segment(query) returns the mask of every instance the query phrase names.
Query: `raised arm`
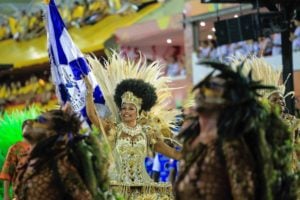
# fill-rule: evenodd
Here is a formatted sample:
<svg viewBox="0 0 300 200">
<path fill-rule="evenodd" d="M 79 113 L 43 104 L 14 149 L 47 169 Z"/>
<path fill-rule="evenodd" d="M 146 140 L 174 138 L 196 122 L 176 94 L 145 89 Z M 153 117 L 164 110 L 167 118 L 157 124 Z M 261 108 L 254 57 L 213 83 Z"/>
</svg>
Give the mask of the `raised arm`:
<svg viewBox="0 0 300 200">
<path fill-rule="evenodd" d="M 86 109 L 87 115 L 92 123 L 94 125 L 106 135 L 107 137 L 108 143 L 112 146 L 110 147 L 114 147 L 116 135 L 115 126 L 112 121 L 102 119 L 97 113 L 96 111 L 96 107 L 93 100 L 93 90 L 92 86 L 87 77 L 82 78 L 85 82 L 87 88 L 86 101 Z"/>
<path fill-rule="evenodd" d="M 95 125 L 99 130 L 100 128 L 101 119 L 97 114 L 93 100 L 93 88 L 90 82 L 86 76 L 82 78 L 83 79 L 86 85 L 87 90 L 86 97 L 86 109 L 87 115 L 94 126 Z"/>
<path fill-rule="evenodd" d="M 169 146 L 164 142 L 162 137 L 161 136 L 157 131 L 151 128 L 147 130 L 147 135 L 148 143 L 152 149 L 156 152 L 158 152 L 170 158 L 178 160 L 181 159 L 182 155 L 181 152 L 177 151 L 176 150 L 176 149 Z"/>
<path fill-rule="evenodd" d="M 177 151 L 175 150 L 177 149 L 172 148 L 165 143 L 161 140 L 159 141 L 157 141 L 154 145 L 154 151 L 161 153 L 168 157 L 176 160 L 180 160 L 182 157 L 182 156 L 181 152 Z"/>
</svg>

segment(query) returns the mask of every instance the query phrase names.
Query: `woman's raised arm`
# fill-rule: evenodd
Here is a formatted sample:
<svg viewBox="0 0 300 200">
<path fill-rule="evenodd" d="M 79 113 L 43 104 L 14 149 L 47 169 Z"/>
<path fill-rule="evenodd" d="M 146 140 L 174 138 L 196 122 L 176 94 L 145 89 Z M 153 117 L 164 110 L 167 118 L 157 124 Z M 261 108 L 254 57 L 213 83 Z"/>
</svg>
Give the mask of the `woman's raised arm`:
<svg viewBox="0 0 300 200">
<path fill-rule="evenodd" d="M 182 157 L 182 153 L 180 151 L 176 151 L 176 149 L 169 146 L 164 142 L 161 140 L 159 141 L 157 141 L 154 145 L 154 151 L 161 153 L 168 157 L 176 160 L 180 160 Z"/>
<path fill-rule="evenodd" d="M 86 75 L 84 78 L 83 76 L 84 83 L 85 81 L 87 91 L 86 96 L 86 109 L 87 115 L 92 123 L 94 125 L 99 129 L 101 129 L 101 119 L 97 114 L 95 106 L 93 100 L 93 88 L 90 82 L 87 77 Z"/>
</svg>

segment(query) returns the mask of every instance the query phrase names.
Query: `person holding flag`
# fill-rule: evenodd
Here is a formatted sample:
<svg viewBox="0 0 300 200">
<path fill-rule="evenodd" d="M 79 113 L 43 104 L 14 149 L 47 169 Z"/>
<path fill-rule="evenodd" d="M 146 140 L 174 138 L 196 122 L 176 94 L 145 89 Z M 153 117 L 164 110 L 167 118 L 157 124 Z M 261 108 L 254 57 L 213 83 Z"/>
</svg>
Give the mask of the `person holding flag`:
<svg viewBox="0 0 300 200">
<path fill-rule="evenodd" d="M 87 90 L 87 113 L 93 124 L 100 128 L 102 126 L 112 149 L 114 158 L 114 162 L 109 173 L 111 188 L 123 196 L 127 199 L 173 199 L 172 188 L 170 183 L 154 182 L 146 172 L 145 163 L 146 156 L 153 151 L 161 153 L 171 158 L 178 160 L 181 156 L 180 152 L 166 144 L 165 139 L 170 136 L 170 124 L 176 120 L 176 113 L 165 108 L 163 102 L 171 95 L 168 86 L 165 84 L 166 78 L 161 76 L 161 66 L 157 63 L 148 66 L 144 60 L 139 60 L 139 62 L 131 61 L 122 58 L 115 52 L 108 62 L 103 66 L 96 60 L 92 58 L 87 58 L 92 65 L 92 73 L 97 74 L 96 80 L 103 89 L 103 93 L 108 106 L 112 112 L 111 118 L 104 118 L 98 115 L 94 105 L 93 106 L 92 86 L 86 78 Z M 107 77 L 98 76 L 105 73 Z M 167 118 L 171 121 L 166 122 Z M 133 77 L 139 77 L 138 79 Z"/>
<path fill-rule="evenodd" d="M 53 0 L 49 0 L 47 8 L 46 16 L 48 39 L 48 46 L 51 65 L 51 71 L 56 89 L 57 95 L 62 105 L 69 101 L 74 112 L 79 113 L 82 120 L 89 118 L 94 125 L 104 132 L 104 138 L 108 137 L 108 141 L 111 145 L 113 152 L 113 162 L 109 175 L 111 179 L 110 185 L 111 189 L 115 190 L 127 199 L 160 198 L 173 199 L 171 183 L 154 183 L 145 170 L 144 161 L 145 157 L 153 150 L 164 154 L 175 159 L 179 159 L 181 154 L 164 143 L 164 137 L 172 137 L 171 129 L 169 128 L 176 119 L 175 117 L 178 113 L 167 108 L 167 99 L 171 96 L 171 92 L 167 85 L 168 77 L 162 77 L 162 66 L 157 62 L 147 65 L 145 59 L 141 59 L 137 62 L 123 59 L 118 53 L 113 52 L 111 57 L 106 66 L 102 66 L 100 62 L 90 56 L 84 56 L 73 42 L 65 27 Z"/>
<path fill-rule="evenodd" d="M 57 96 L 61 105 L 62 109 L 51 110 L 44 113 L 35 119 L 28 119 L 28 128 L 23 135 L 33 147 L 28 156 L 24 165 L 20 166 L 20 171 L 17 175 L 15 187 L 14 189 L 16 200 L 37 199 L 57 200 L 64 199 L 76 199 L 80 200 L 85 199 L 108 199 L 112 200 L 116 199 L 113 193 L 107 190 L 107 168 L 108 158 L 101 145 L 102 144 L 94 131 L 90 134 L 80 134 L 82 128 L 89 128 L 87 121 L 85 107 L 85 84 L 81 77 L 84 75 L 90 79 L 93 84 L 93 93 L 95 96 L 95 102 L 100 104 L 101 110 L 105 112 L 104 99 L 102 93 L 96 84 L 86 59 L 73 42 L 67 31 L 62 19 L 53 0 L 46 1 L 47 5 L 45 16 L 48 39 L 48 47 L 51 66 L 51 71 L 53 80 L 56 87 Z"/>
<path fill-rule="evenodd" d="M 91 82 L 93 87 L 94 102 L 102 108 L 104 116 L 106 110 L 104 105 L 105 103 L 102 93 L 98 85 L 96 84 L 95 79 L 91 73 L 90 67 L 87 62 L 83 54 L 73 42 L 67 30 L 55 4 L 54 0 L 44 0 L 48 4 L 46 10 L 45 16 L 48 41 L 48 48 L 51 67 L 51 73 L 56 90 L 56 94 L 61 105 L 64 105 L 68 101 L 75 113 L 80 113 L 82 120 L 86 120 L 85 97 L 86 89 L 84 81 L 82 79 L 83 76 L 87 76 Z"/>
</svg>

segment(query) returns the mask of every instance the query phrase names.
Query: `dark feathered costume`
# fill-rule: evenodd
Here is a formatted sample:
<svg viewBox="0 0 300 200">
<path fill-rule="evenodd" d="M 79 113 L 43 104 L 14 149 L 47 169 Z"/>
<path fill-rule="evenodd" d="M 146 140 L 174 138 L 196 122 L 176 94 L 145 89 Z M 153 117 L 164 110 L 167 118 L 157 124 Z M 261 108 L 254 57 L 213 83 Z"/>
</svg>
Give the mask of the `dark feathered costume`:
<svg viewBox="0 0 300 200">
<path fill-rule="evenodd" d="M 107 161 L 102 147 L 95 135 L 84 136 L 79 134 L 81 123 L 79 118 L 76 114 L 60 110 L 52 110 L 44 113 L 36 119 L 32 120 L 28 120 L 28 129 L 32 132 L 25 136 L 32 144 L 36 144 L 28 156 L 28 160 L 23 166 L 19 166 L 20 170 L 16 182 L 15 191 L 17 200 L 29 200 L 47 199 L 51 200 L 84 199 L 104 199 L 104 193 L 107 189 Z M 108 191 L 105 195 L 108 197 L 111 195 Z"/>
<path fill-rule="evenodd" d="M 297 199 L 296 194 L 297 186 L 295 180 L 296 176 L 292 174 L 290 169 L 291 163 L 291 148 L 290 133 L 287 127 L 280 119 L 278 114 L 272 111 L 267 103 L 258 101 L 258 90 L 272 88 L 268 86 L 263 86 L 258 82 L 251 80 L 251 73 L 246 77 L 242 75 L 242 63 L 235 72 L 231 67 L 223 64 L 210 62 L 204 62 L 203 64 L 209 65 L 215 70 L 221 73 L 216 76 L 225 80 L 224 87 L 224 93 L 222 97 L 225 101 L 219 107 L 220 114 L 218 118 L 217 127 L 218 138 L 215 145 L 211 151 L 211 147 L 199 144 L 195 151 L 186 153 L 185 149 L 198 135 L 201 129 L 197 121 L 196 121 L 189 127 L 181 132 L 180 136 L 184 144 L 184 166 L 178 178 L 176 189 L 180 193 L 180 183 L 190 179 L 191 184 L 196 186 L 195 199 L 205 199 L 209 197 L 215 197 L 221 199 L 247 199 L 264 200 L 279 199 L 283 200 L 288 199 Z M 213 72 L 202 81 L 196 85 L 194 89 L 200 88 L 206 85 L 213 76 Z M 205 169 L 210 161 L 211 163 L 210 168 L 215 169 L 215 171 L 210 172 Z M 207 185 L 212 177 L 215 181 L 209 186 Z M 196 171 L 192 178 L 191 171 Z M 189 193 L 193 193 L 192 189 Z"/>
</svg>

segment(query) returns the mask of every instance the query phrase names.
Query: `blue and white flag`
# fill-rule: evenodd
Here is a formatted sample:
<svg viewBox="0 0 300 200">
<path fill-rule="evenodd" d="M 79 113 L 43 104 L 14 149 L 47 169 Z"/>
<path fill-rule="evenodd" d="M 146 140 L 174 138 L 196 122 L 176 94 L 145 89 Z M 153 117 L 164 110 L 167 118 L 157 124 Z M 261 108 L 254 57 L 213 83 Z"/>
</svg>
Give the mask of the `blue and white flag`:
<svg viewBox="0 0 300 200">
<path fill-rule="evenodd" d="M 89 66 L 84 56 L 73 42 L 67 30 L 55 4 L 54 0 L 50 0 L 46 10 L 46 26 L 48 38 L 48 48 L 51 66 L 51 72 L 54 83 L 56 87 L 56 93 L 61 105 L 63 105 L 67 102 L 70 102 L 73 109 L 76 113 L 79 113 L 86 119 L 86 87 L 82 77 L 83 75 L 88 76 L 94 89 L 94 102 L 100 104 L 104 104 L 105 102 L 103 95 L 92 74 Z"/>
</svg>

